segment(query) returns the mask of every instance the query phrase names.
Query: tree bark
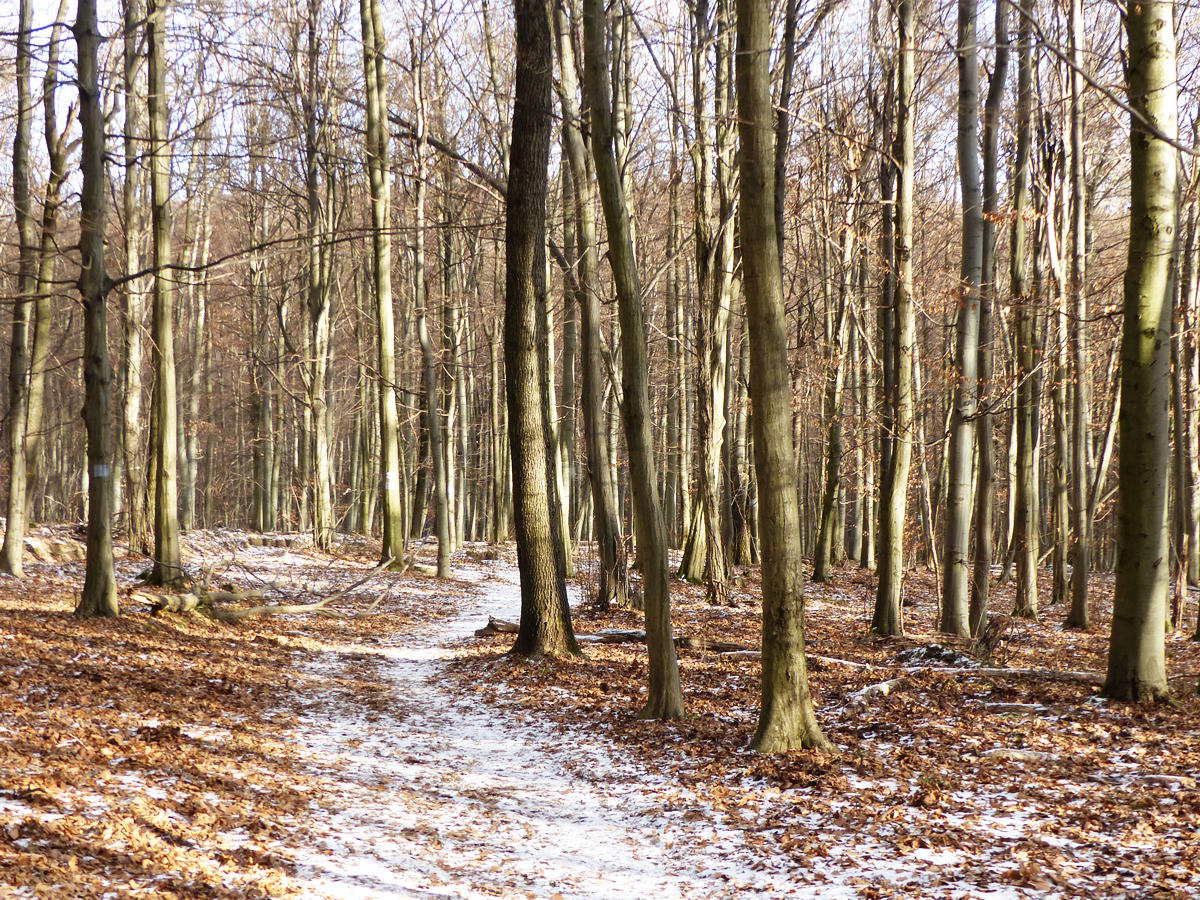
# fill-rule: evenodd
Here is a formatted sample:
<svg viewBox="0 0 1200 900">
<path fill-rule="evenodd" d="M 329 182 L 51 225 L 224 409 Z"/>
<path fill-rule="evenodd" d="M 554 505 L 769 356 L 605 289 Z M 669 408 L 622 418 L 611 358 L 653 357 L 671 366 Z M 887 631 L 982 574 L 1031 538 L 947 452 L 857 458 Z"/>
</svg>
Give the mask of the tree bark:
<svg viewBox="0 0 1200 900">
<path fill-rule="evenodd" d="M 998 140 L 1009 58 L 1008 3 L 1003 0 L 995 8 L 995 63 L 985 103 L 983 145 L 983 210 L 978 363 L 981 391 L 987 392 L 993 377 L 994 359 L 994 299 L 997 295 L 995 223 L 999 209 L 998 178 Z M 975 551 L 969 612 L 969 626 L 972 635 L 977 635 L 985 624 L 994 548 L 994 503 L 995 485 L 992 411 L 990 401 L 980 409 L 977 419 L 977 482 L 975 492 Z"/>
<path fill-rule="evenodd" d="M 386 70 L 387 47 L 380 0 L 360 0 L 360 11 L 367 104 L 366 156 L 371 198 L 373 268 L 375 296 L 378 416 L 380 435 L 380 470 L 382 509 L 382 541 L 381 560 L 391 560 L 394 566 L 402 566 L 406 552 L 400 484 L 400 461 L 396 396 L 395 338 L 391 270 L 391 198 L 388 148 Z"/>
<path fill-rule="evenodd" d="M 505 234 L 506 244 L 505 361 L 510 448 L 513 470 L 513 496 L 522 601 L 520 628 L 512 652 L 530 658 L 579 654 L 570 619 L 560 547 L 553 528 L 540 381 L 543 376 L 538 353 L 538 300 L 546 292 L 545 239 L 553 66 L 548 12 L 544 0 L 514 0 L 516 60 L 510 170 L 506 198 Z"/>
<path fill-rule="evenodd" d="M 1072 226 L 1070 291 L 1072 309 L 1070 343 L 1074 380 L 1071 414 L 1071 509 L 1073 540 L 1071 547 L 1070 611 L 1065 625 L 1086 631 L 1090 626 L 1088 597 L 1091 527 L 1088 499 L 1089 488 L 1088 427 L 1090 397 L 1088 363 L 1086 279 L 1087 231 L 1087 205 L 1086 201 L 1083 92 L 1084 88 L 1083 0 L 1070 0 L 1071 60 L 1070 93 L 1071 163 L 1070 167 Z"/>
<path fill-rule="evenodd" d="M 27 507 L 32 515 L 39 514 L 33 499 L 42 497 L 41 509 L 44 515 L 46 494 L 44 482 L 48 467 L 43 464 L 43 432 L 47 373 L 51 364 L 51 331 L 58 266 L 58 218 L 62 203 L 62 190 L 67 174 L 67 160 L 73 116 L 69 116 L 61 129 L 58 124 L 57 105 L 62 33 L 66 29 L 68 0 L 60 0 L 47 51 L 46 68 L 43 79 L 43 124 L 49 171 L 44 193 L 31 356 L 25 451 L 32 491 L 27 491 Z"/>
<path fill-rule="evenodd" d="M 958 316 L 953 374 L 956 380 L 951 410 L 947 458 L 948 470 L 943 539 L 942 604 L 939 627 L 944 632 L 964 637 L 969 635 L 969 543 L 971 514 L 972 474 L 978 400 L 978 360 L 983 242 L 983 213 L 978 144 L 979 86 L 977 32 L 977 0 L 958 0 L 958 30 L 956 51 L 959 77 L 958 112 L 958 157 L 962 204 L 962 246 Z"/>
<path fill-rule="evenodd" d="M 183 575 L 179 535 L 178 502 L 178 447 L 176 377 L 174 335 L 174 272 L 168 271 L 173 265 L 170 170 L 172 151 L 168 127 L 166 80 L 166 33 L 168 0 L 148 0 L 145 26 L 148 80 L 147 103 L 150 149 L 152 242 L 154 267 L 152 321 L 156 380 L 152 413 L 155 424 L 154 519 L 154 562 L 148 583 L 162 585 L 175 584 Z"/>
<path fill-rule="evenodd" d="M 1122 338 L 1120 438 L 1121 453 L 1118 465 L 1118 550 L 1113 617 L 1104 694 L 1120 700 L 1156 700 L 1167 694 L 1164 636 L 1169 584 L 1169 559 L 1167 506 L 1169 455 L 1169 332 L 1173 300 L 1171 265 L 1177 222 L 1177 151 L 1168 140 L 1177 136 L 1177 79 L 1173 3 L 1169 0 L 1147 0 L 1128 9 L 1125 20 L 1128 42 L 1127 90 L 1131 109 L 1130 232 Z"/>
<path fill-rule="evenodd" d="M 17 120 L 13 143 L 12 170 L 12 191 L 18 243 L 18 261 L 17 298 L 13 308 L 8 380 L 9 406 L 5 424 L 9 466 L 5 532 L 0 554 L 0 570 L 19 578 L 24 576 L 23 566 L 26 506 L 26 437 L 29 377 L 29 318 L 37 287 L 35 230 L 30 183 L 30 164 L 29 153 L 32 131 L 33 110 L 31 63 L 32 6 L 29 0 L 20 0 L 16 52 Z"/>
<path fill-rule="evenodd" d="M 1034 0 L 1021 0 L 1018 40 L 1017 143 L 1013 175 L 1013 215 L 1010 240 L 1010 287 L 1015 310 L 1017 399 L 1015 412 L 1017 436 L 1013 540 L 1017 571 L 1015 615 L 1036 618 L 1038 610 L 1038 590 L 1037 571 L 1040 554 L 1040 496 L 1037 454 L 1041 388 L 1040 361 L 1041 353 L 1034 297 L 1028 284 L 1027 223 L 1034 219 L 1030 196 L 1030 181 L 1033 102 L 1033 58 L 1032 53 Z"/>
<path fill-rule="evenodd" d="M 594 526 L 600 565 L 596 601 L 601 608 L 628 604 L 628 568 L 617 508 L 605 430 L 603 394 L 604 376 L 602 358 L 602 321 L 596 258 L 597 250 L 597 225 L 595 217 L 595 194 L 581 122 L 578 95 L 577 63 L 571 38 L 571 20 L 564 0 L 557 0 L 554 9 L 560 76 L 560 100 L 564 118 L 563 137 L 573 194 L 562 201 L 574 205 L 574 221 L 577 232 L 577 301 L 582 312 L 581 369 L 582 377 L 581 392 L 588 474 L 592 497 Z"/>
<path fill-rule="evenodd" d="M 99 33 L 95 0 L 79 0 L 74 30 L 77 52 L 77 73 L 81 143 L 80 241 L 81 259 L 79 287 L 84 307 L 84 366 L 85 396 L 84 415 L 87 439 L 88 502 L 87 553 L 83 591 L 74 613 L 78 616 L 114 617 L 119 615 L 113 559 L 112 520 L 114 499 L 112 469 L 114 458 L 112 429 L 109 421 L 112 373 L 107 351 L 106 293 L 109 287 L 104 267 L 106 185 L 104 169 L 104 115 L 98 80 Z"/>
<path fill-rule="evenodd" d="M 891 361 L 891 377 L 885 377 L 888 410 L 881 466 L 883 475 L 880 495 L 878 585 L 871 630 L 879 635 L 896 636 L 903 633 L 902 608 L 907 503 L 914 438 L 914 347 L 916 336 L 913 296 L 913 201 L 915 166 L 915 0 L 900 0 L 897 7 L 899 22 L 895 140 L 893 152 L 897 183 L 894 224 L 895 271 L 892 296 L 885 298 L 891 304 L 884 361 Z"/>
<path fill-rule="evenodd" d="M 678 719 L 684 714 L 677 659 L 671 634 L 669 578 L 665 527 L 655 481 L 656 476 L 649 402 L 646 327 L 641 288 L 636 267 L 630 218 L 614 146 L 614 131 L 608 61 L 606 17 L 602 0 L 584 0 L 585 90 L 591 117 L 592 149 L 609 237 L 609 257 L 616 287 L 621 334 L 622 408 L 642 576 L 650 669 L 647 701 L 642 716 L 657 719 Z"/>
<path fill-rule="evenodd" d="M 795 450 L 792 433 L 790 369 L 787 360 L 787 334 L 776 229 L 774 193 L 776 157 L 773 138 L 770 75 L 771 18 L 769 0 L 738 0 L 736 68 L 742 202 L 739 208 L 751 357 L 750 386 L 754 412 L 754 453 L 759 486 L 759 514 L 763 589 L 762 700 L 759 722 L 751 747 L 764 752 L 780 752 L 802 747 L 828 748 L 816 720 L 808 682 L 804 645 L 804 605 Z"/>
</svg>

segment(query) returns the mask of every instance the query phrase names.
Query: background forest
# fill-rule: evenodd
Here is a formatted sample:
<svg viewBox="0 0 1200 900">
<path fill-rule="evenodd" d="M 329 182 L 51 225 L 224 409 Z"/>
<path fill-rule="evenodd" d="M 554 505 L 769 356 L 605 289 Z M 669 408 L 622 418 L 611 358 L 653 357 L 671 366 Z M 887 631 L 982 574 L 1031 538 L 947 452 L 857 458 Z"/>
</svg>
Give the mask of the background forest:
<svg viewBox="0 0 1200 900">
<path fill-rule="evenodd" d="M 7 0 L 0 16 L 0 317 L 2 390 L 0 610 L 0 882 L 28 896 L 420 896 L 632 896 L 1196 896 L 1200 612 L 1200 50 L 1194 3 L 1166 0 L 685 0 L 277 0 Z"/>
<path fill-rule="evenodd" d="M 112 530 L 153 562 L 149 580 L 181 583 L 180 530 L 216 527 L 312 533 L 315 547 L 330 550 L 339 533 L 382 535 L 382 560 L 404 565 L 409 541 L 437 538 L 439 575 L 464 542 L 507 540 L 513 534 L 515 483 L 542 467 L 555 557 L 566 573 L 583 547 L 599 606 L 641 606 L 670 635 L 666 549 L 673 569 L 725 603 L 731 581 L 760 559 L 763 503 L 775 503 L 777 466 L 753 465 L 762 440 L 751 399 L 756 299 L 762 292 L 750 258 L 774 234 L 781 271 L 799 551 L 812 560 L 812 581 L 829 581 L 845 562 L 879 573 L 871 630 L 903 633 L 904 573 L 931 568 L 941 581 L 939 629 L 978 638 L 987 624 L 989 589 L 1015 578 L 1016 616 L 1060 615 L 1071 628 L 1089 629 L 1089 573 L 1117 569 L 1118 622 L 1129 632 L 1109 690 L 1118 697 L 1156 696 L 1166 690 L 1160 641 L 1145 647 L 1145 630 L 1187 626 L 1187 587 L 1200 581 L 1200 281 L 1197 31 L 1176 6 L 1175 40 L 1143 45 L 1118 4 L 775 3 L 766 23 L 773 185 L 746 185 L 749 125 L 737 89 L 736 16 L 729 0 L 688 4 L 556 2 L 531 66 L 552 69 L 553 135 L 544 221 L 522 259 L 525 357 L 501 323 L 514 315 L 512 251 L 518 174 L 537 156 L 513 137 L 514 50 L 519 44 L 508 12 L 485 3 L 21 3 L 8 10 L 2 142 L 15 149 L 3 172 L 10 351 L 8 358 L 5 567 L 21 575 L 26 523 L 89 520 L 89 566 L 80 612 L 113 614 Z M 1133 357 L 1120 322 L 1163 345 Z M 1127 462 L 1129 521 L 1118 516 L 1118 469 Z M 774 226 L 750 231 L 748 215 L 770 208 Z M 517 543 L 531 547 L 517 497 Z"/>
</svg>

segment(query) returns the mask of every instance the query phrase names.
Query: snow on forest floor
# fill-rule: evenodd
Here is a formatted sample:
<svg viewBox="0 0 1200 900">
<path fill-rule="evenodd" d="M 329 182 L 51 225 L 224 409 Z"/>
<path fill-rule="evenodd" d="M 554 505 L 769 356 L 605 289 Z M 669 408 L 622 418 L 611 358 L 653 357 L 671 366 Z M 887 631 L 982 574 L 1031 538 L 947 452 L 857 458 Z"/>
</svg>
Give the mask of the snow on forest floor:
<svg viewBox="0 0 1200 900">
<path fill-rule="evenodd" d="M 874 582 L 870 574 L 850 568 L 837 571 L 831 584 L 808 586 L 808 642 L 818 720 L 841 752 L 761 755 L 745 749 L 757 716 L 758 661 L 682 649 L 680 665 L 688 716 L 682 723 L 641 722 L 635 718 L 644 696 L 645 648 L 639 644 L 590 644 L 584 658 L 534 670 L 508 661 L 503 636 L 481 639 L 451 667 L 461 691 L 486 704 L 515 707 L 582 728 L 639 768 L 671 777 L 677 786 L 670 802 L 715 810 L 771 865 L 789 868 L 798 897 L 1115 898 L 1200 896 L 1200 847 L 1196 823 L 1200 814 L 1200 704 L 1195 693 L 1200 647 L 1182 634 L 1168 638 L 1168 657 L 1177 699 L 1173 706 L 1141 707 L 1105 703 L 1094 685 L 1040 675 L 1016 676 L 906 665 L 898 656 L 904 650 L 947 639 L 933 633 L 937 588 L 923 572 L 910 573 L 906 611 L 909 638 L 886 641 L 865 634 Z M 994 664 L 1012 669 L 1102 672 L 1112 582 L 1099 575 L 1093 585 L 1097 626 L 1089 635 L 1061 631 L 1052 608 L 1041 622 L 1015 620 Z M 704 603 L 703 589 L 675 583 L 672 594 L 676 635 L 757 646 L 760 625 L 754 572 L 746 572 L 735 586 L 730 608 Z M 639 626 L 639 613 L 580 609 L 574 620 L 577 633 Z M 862 688 L 892 680 L 891 694 L 862 702 Z M 993 610 L 1011 609 L 1011 585 L 996 587 Z"/>
<path fill-rule="evenodd" d="M 455 574 L 475 581 L 481 593 L 463 599 L 455 615 L 432 628 L 401 636 L 370 651 L 376 671 L 394 692 L 395 706 L 378 716 L 346 704 L 337 695 L 318 698 L 304 716 L 302 733 L 314 766 L 345 771 L 338 804 L 346 810 L 329 821 L 317 852 L 303 859 L 301 874 L 311 874 L 314 891 L 335 897 L 555 897 L 641 900 L 648 897 L 795 896 L 784 872 L 755 857 L 736 831 L 691 808 L 669 812 L 654 797 L 670 781 L 613 758 L 610 747 L 547 726 L 530 713 L 498 711 L 449 694 L 441 679 L 446 644 L 468 636 L 486 613 L 516 619 L 520 605 L 519 586 L 511 563 L 487 569 L 458 569 Z M 338 677 L 338 660 L 326 658 L 316 664 L 321 678 Z M 352 661 L 363 657 L 355 647 L 341 649 Z M 585 767 L 598 782 L 577 774 Z"/>
<path fill-rule="evenodd" d="M 1199 893 L 1200 705 L 1190 691 L 1200 660 L 1197 645 L 1173 636 L 1168 645 L 1178 704 L 1146 709 L 1104 704 L 1087 684 L 955 675 L 897 665 L 897 650 L 931 641 L 932 587 L 911 576 L 908 641 L 872 642 L 857 628 L 872 585 L 867 574 L 839 570 L 832 585 L 809 587 L 810 640 L 818 715 L 842 754 L 752 754 L 745 749 L 757 708 L 757 661 L 686 650 L 679 654 L 689 718 L 668 724 L 636 720 L 644 689 L 645 649 L 640 645 L 589 645 L 579 661 L 529 664 L 504 655 L 512 636 L 474 637 L 489 615 L 515 619 L 520 604 L 511 552 L 469 548 L 455 558 L 454 579 L 380 573 L 335 603 L 346 618 L 282 617 L 249 620 L 236 628 L 193 617 L 152 617 L 128 598 L 118 622 L 78 621 L 69 616 L 81 577 L 80 562 L 32 562 L 26 581 L 0 580 L 0 896 L 208 898 L 697 898 L 752 897 L 872 898 L 1193 897 Z M 264 589 L 269 601 L 308 602 L 352 585 L 372 567 L 378 546 L 346 539 L 331 558 L 290 537 L 264 547 L 239 532 L 198 532 L 187 537 L 188 560 L 239 587 Z M 1086 635 L 1061 632 L 1051 622 L 1016 622 L 999 664 L 1100 671 L 1109 586 L 1097 578 L 1097 630 Z M 734 589 L 734 606 L 714 609 L 687 585 L 674 587 L 676 634 L 757 643 L 757 590 L 752 573 Z M 579 609 L 576 631 L 639 626 L 634 612 Z M 863 685 L 903 677 L 893 694 L 864 704 L 851 697 Z M 127 586 L 141 565 L 125 560 L 119 574 Z M 988 755 L 996 748 L 1027 754 L 1003 760 Z M 42 529 L 57 540 L 73 540 L 68 529 Z"/>
</svg>

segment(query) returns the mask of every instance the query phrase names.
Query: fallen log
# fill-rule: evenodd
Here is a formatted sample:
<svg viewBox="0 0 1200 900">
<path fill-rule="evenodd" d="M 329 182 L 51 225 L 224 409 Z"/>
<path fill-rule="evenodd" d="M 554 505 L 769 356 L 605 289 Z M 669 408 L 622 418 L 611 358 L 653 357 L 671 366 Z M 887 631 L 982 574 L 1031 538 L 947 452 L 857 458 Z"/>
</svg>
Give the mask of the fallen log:
<svg viewBox="0 0 1200 900">
<path fill-rule="evenodd" d="M 1040 763 L 1057 762 L 1061 759 L 1056 755 L 1048 752 L 1019 748 L 995 748 L 983 752 L 979 757 L 983 759 L 993 759 L 1032 763 Z"/>
<path fill-rule="evenodd" d="M 481 637 L 493 634 L 509 633 L 514 634 L 519 632 L 519 625 L 510 621 L 498 619 L 490 616 L 487 625 L 482 628 L 478 629 L 474 632 L 475 636 Z"/>
<path fill-rule="evenodd" d="M 152 613 L 167 612 L 183 614 L 200 614 L 228 624 L 236 624 L 248 618 L 284 615 L 316 615 L 329 618 L 349 618 L 349 614 L 331 607 L 332 603 L 343 598 L 389 567 L 392 563 L 390 557 L 347 586 L 316 602 L 295 604 L 262 603 L 247 608 L 230 608 L 227 604 L 265 600 L 265 593 L 259 590 L 208 589 L 207 585 L 212 578 L 212 568 L 207 570 L 199 583 L 188 591 L 170 594 L 157 594 L 140 588 L 133 591 L 132 595 L 150 603 Z"/>
<path fill-rule="evenodd" d="M 849 706 L 865 706 L 875 699 L 886 697 L 909 680 L 907 676 L 902 676 L 878 683 L 872 684 L 851 693 L 846 699 Z"/>
<path fill-rule="evenodd" d="M 678 648 L 713 652 L 724 655 L 739 653 L 752 652 L 757 654 L 761 652 L 742 645 L 725 641 L 715 640 L 703 637 L 695 637 L 681 636 L 675 638 L 675 643 Z"/>
<path fill-rule="evenodd" d="M 281 615 L 304 615 L 311 614 L 329 618 L 349 618 L 348 614 L 327 605 L 335 598 L 332 597 L 319 602 L 308 604 L 267 604 L 241 609 L 233 609 L 217 607 L 210 607 L 209 614 L 215 619 L 230 624 L 236 624 L 248 618 Z"/>
<path fill-rule="evenodd" d="M 1094 673 L 1064 670 L 1040 669 L 1015 669 L 994 667 L 918 665 L 902 666 L 861 662 L 812 654 L 807 654 L 807 661 L 822 664 L 830 664 L 870 670 L 900 672 L 906 674 L 881 684 L 897 683 L 886 692 L 873 694 L 871 698 L 885 696 L 909 675 L 926 671 L 981 677 L 1027 677 L 1050 681 L 1102 685 L 1105 677 Z M 677 636 L 674 641 L 677 648 L 713 652 L 725 659 L 761 659 L 761 651 L 740 645 L 701 637 Z M 594 633 L 576 633 L 577 642 L 596 644 L 643 642 L 647 639 L 644 631 L 628 629 L 607 629 Z M 489 616 L 488 624 L 474 632 L 477 637 L 519 632 L 519 624 Z"/>
<path fill-rule="evenodd" d="M 711 652 L 738 658 L 759 658 L 760 651 L 734 643 L 702 637 L 678 636 L 673 639 L 677 648 Z M 592 644 L 644 643 L 646 639 L 646 632 L 638 629 L 603 629 L 593 633 L 576 633 L 576 642 Z M 516 634 L 519 630 L 519 624 L 489 616 L 488 624 L 474 632 L 475 636 L 482 637 L 497 634 Z"/>
<path fill-rule="evenodd" d="M 141 589 L 133 591 L 133 596 L 150 603 L 152 612 L 189 613 L 205 610 L 218 603 L 231 603 L 265 599 L 261 591 L 254 590 L 243 592 L 224 590 L 207 591 L 202 588 L 195 588 L 191 591 L 169 594 L 155 594 Z"/>
</svg>

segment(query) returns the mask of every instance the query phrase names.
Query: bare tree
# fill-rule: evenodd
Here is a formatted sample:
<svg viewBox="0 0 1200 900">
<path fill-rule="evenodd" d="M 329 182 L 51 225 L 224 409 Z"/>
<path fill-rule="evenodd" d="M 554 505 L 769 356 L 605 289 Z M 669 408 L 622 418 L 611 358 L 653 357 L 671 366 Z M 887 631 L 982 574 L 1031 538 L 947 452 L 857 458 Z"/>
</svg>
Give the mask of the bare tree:
<svg viewBox="0 0 1200 900">
<path fill-rule="evenodd" d="M 513 653 L 532 658 L 578 654 L 567 602 L 563 562 L 552 516 L 545 422 L 543 418 L 541 378 L 546 377 L 539 360 L 539 297 L 546 292 L 545 239 L 549 148 L 552 116 L 551 95 L 553 70 L 548 9 L 543 0 L 514 0 L 516 31 L 516 69 L 512 126 L 511 160 L 506 195 L 505 237 L 506 241 L 505 372 L 518 560 L 521 577 L 521 622 Z"/>
<path fill-rule="evenodd" d="M 769 753 L 804 747 L 829 747 L 816 721 L 808 681 L 804 642 L 803 581 L 794 448 L 791 419 L 791 386 L 787 362 L 787 340 L 774 203 L 776 156 L 770 86 L 771 15 L 768 0 L 738 0 L 736 70 L 742 200 L 740 217 L 751 345 L 750 391 L 754 409 L 754 449 L 759 488 L 759 521 L 763 569 L 762 705 L 753 748 Z"/>
<path fill-rule="evenodd" d="M 1173 299 L 1171 265 L 1177 221 L 1177 151 L 1172 143 L 1177 134 L 1177 79 L 1174 4 L 1171 0 L 1147 0 L 1126 10 L 1125 21 L 1128 43 L 1127 89 L 1131 111 L 1130 158 L 1130 238 L 1125 283 L 1125 315 L 1122 335 L 1120 441 L 1116 585 L 1105 694 L 1120 700 L 1155 700 L 1167 695 L 1164 636 L 1169 584 L 1168 512 L 1170 352 L 1169 334 Z"/>
</svg>

